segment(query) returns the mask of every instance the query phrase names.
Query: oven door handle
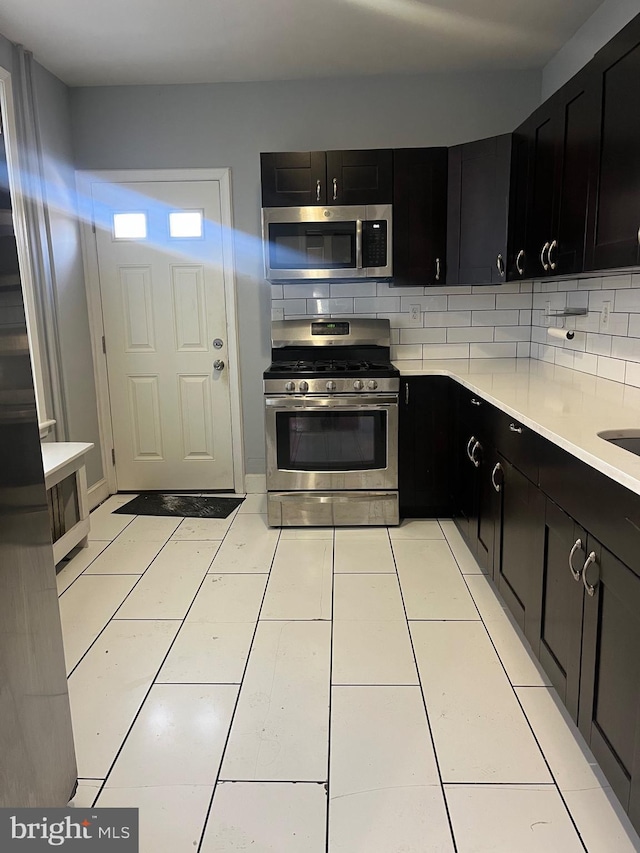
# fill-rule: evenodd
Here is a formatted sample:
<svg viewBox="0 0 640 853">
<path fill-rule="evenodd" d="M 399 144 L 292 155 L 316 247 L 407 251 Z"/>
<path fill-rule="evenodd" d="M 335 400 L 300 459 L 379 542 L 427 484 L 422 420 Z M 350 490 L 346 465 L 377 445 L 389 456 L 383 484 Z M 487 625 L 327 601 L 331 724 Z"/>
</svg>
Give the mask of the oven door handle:
<svg viewBox="0 0 640 853">
<path fill-rule="evenodd" d="M 283 397 L 265 397 L 265 406 L 269 408 L 284 409 L 304 409 L 308 410 L 315 409 L 349 409 L 353 411 L 368 410 L 387 410 L 398 406 L 398 397 L 389 397 L 373 398 L 351 397 L 347 399 L 338 397 L 325 397 L 318 399 L 307 397 L 303 398 Z"/>
<path fill-rule="evenodd" d="M 362 220 L 358 219 L 356 222 L 356 243 L 355 247 L 356 251 L 356 269 L 363 269 L 363 247 L 362 224 Z"/>
</svg>

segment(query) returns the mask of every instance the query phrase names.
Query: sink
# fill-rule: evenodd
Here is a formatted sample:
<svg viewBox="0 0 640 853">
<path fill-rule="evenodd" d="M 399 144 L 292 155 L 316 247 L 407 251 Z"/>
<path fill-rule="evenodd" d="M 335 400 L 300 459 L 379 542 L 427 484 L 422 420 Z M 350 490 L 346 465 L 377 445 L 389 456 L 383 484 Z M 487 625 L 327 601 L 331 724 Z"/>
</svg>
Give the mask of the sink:
<svg viewBox="0 0 640 853">
<path fill-rule="evenodd" d="M 614 444 L 636 455 L 640 456 L 640 429 L 624 429 L 622 430 L 608 430 L 599 432 L 598 436 L 609 442 Z"/>
</svg>

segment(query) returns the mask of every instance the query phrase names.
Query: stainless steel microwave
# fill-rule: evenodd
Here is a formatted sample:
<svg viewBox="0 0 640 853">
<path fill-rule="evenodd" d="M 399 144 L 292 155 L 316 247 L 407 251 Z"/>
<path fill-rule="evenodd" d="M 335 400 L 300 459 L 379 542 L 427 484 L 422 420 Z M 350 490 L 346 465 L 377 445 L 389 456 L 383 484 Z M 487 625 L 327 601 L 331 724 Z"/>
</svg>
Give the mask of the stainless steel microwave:
<svg viewBox="0 0 640 853">
<path fill-rule="evenodd" d="M 262 230 L 266 279 L 273 282 L 309 280 L 327 280 L 392 279 L 392 204 L 358 206 L 323 206 L 262 208 Z"/>
</svg>

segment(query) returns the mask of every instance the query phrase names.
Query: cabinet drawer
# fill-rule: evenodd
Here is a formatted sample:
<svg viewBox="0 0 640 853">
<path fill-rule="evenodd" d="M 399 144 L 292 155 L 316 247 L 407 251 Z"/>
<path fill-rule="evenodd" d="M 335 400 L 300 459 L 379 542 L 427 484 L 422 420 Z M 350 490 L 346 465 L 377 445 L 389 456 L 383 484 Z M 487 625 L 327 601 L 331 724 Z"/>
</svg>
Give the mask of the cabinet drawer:
<svg viewBox="0 0 640 853">
<path fill-rule="evenodd" d="M 640 496 L 622 486 L 547 440 L 539 438 L 539 487 L 554 501 L 636 573 L 640 576 Z"/>
<path fill-rule="evenodd" d="M 494 445 L 499 452 L 533 483 L 538 483 L 539 469 L 538 461 L 540 436 L 501 410 L 493 409 L 492 418 L 492 429 Z"/>
</svg>

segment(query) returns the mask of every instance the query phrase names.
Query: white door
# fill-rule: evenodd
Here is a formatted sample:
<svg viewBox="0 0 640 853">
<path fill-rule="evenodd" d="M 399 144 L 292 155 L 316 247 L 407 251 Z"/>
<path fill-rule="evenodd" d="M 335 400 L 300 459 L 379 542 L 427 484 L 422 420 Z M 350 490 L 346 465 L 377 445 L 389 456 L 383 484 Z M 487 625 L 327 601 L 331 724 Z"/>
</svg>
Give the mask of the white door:
<svg viewBox="0 0 640 853">
<path fill-rule="evenodd" d="M 233 488 L 233 467 L 220 188 L 216 180 L 93 183 L 92 191 L 117 481 L 120 490 L 220 490 Z"/>
</svg>

